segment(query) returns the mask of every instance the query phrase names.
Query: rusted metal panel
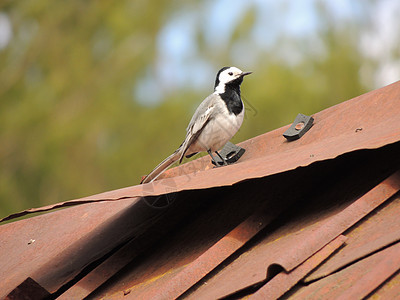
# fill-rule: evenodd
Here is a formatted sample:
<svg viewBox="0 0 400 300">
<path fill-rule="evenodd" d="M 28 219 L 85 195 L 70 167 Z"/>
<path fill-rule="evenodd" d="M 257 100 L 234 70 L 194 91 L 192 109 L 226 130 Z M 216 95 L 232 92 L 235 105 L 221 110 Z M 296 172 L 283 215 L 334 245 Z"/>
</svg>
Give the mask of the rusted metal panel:
<svg viewBox="0 0 400 300">
<path fill-rule="evenodd" d="M 314 269 L 330 256 L 335 251 L 341 247 L 345 242 L 347 238 L 343 235 L 339 235 L 339 236 L 329 243 L 312 256 L 299 266 L 292 271 L 288 273 L 283 271 L 278 274 L 262 287 L 255 293 L 248 298 L 250 300 L 266 300 L 270 299 L 272 300 L 277 299 L 282 296 L 310 272 Z"/>
<path fill-rule="evenodd" d="M 346 268 L 319 280 L 307 286 L 300 289 L 289 298 L 291 299 L 341 299 L 345 300 L 350 299 L 362 299 L 371 293 L 400 269 L 400 243 L 397 243 L 380 251 L 351 265 Z"/>
<path fill-rule="evenodd" d="M 0 298 L 6 295 L 29 276 L 45 289 L 52 293 L 75 276 L 89 263 L 107 253 L 137 232 L 137 226 L 161 213 L 148 207 L 139 205 L 139 198 L 131 197 L 169 194 L 180 191 L 208 189 L 214 187 L 229 186 L 250 179 L 268 176 L 336 157 L 342 154 L 362 149 L 374 149 L 400 140 L 400 82 L 369 93 L 323 111 L 314 115 L 315 124 L 302 139 L 288 143 L 282 136 L 288 125 L 240 144 L 247 152 L 238 163 L 213 170 L 207 156 L 168 171 L 162 179 L 150 184 L 135 186 L 18 213 L 9 218 L 71 205 L 86 203 L 80 206 L 1 226 L 0 261 L 2 265 L 0 269 Z M 399 189 L 399 174 L 397 173 L 346 208 L 319 212 L 315 219 L 310 216 L 305 220 L 297 220 L 284 226 L 238 257 L 235 261 L 209 280 L 207 286 L 202 286 L 193 292 L 190 297 L 208 296 L 212 298 L 226 295 L 253 284 L 265 281 L 269 266 L 280 265 L 288 272 L 292 271 L 341 233 L 376 208 Z M 153 292 L 158 284 L 165 289 L 165 294 L 174 295 L 183 292 L 248 240 L 254 233 L 254 227 L 243 228 L 235 233 L 245 233 L 237 236 L 232 244 L 229 236 L 223 237 L 232 227 L 221 236 L 214 235 L 205 239 L 207 227 L 197 224 L 198 233 L 203 239 L 193 239 L 188 251 L 173 247 L 162 257 L 156 257 L 156 264 L 142 264 L 127 282 L 128 289 L 124 288 L 124 281 L 115 288 L 120 292 L 116 297 L 126 294 L 133 298 Z M 113 272 L 99 278 L 94 288 L 103 283 Z M 225 255 L 219 254 L 219 246 L 223 247 Z M 216 242 L 215 248 L 202 257 Z M 171 283 L 174 278 L 183 281 Z M 223 227 L 223 221 L 217 225 Z M 217 233 L 223 233 L 227 227 Z"/>
<path fill-rule="evenodd" d="M 45 206 L 37 208 L 31 208 L 20 212 L 14 213 L 1 219 L 0 218 L 0 223 L 3 222 L 15 219 L 16 218 L 21 217 L 25 215 L 37 213 L 44 212 L 61 208 L 65 208 L 71 206 L 79 205 L 84 204 L 96 202 L 108 201 L 110 201 L 106 199 L 90 200 L 87 201 L 78 199 L 76 200 L 72 200 L 58 203 Z M 118 200 L 125 199 L 127 198 L 120 198 L 122 199 L 118 199 Z"/>
<path fill-rule="evenodd" d="M 198 210 L 192 215 L 187 214 L 187 220 L 175 231 L 168 233 L 168 240 L 154 247 L 128 268 L 108 281 L 106 289 L 94 292 L 90 297 L 99 298 L 122 297 L 124 293 L 129 295 L 123 296 L 135 299 L 148 299 L 155 295 L 162 294 L 174 294 L 178 295 L 197 282 L 198 278 L 202 279 L 203 274 L 211 270 L 243 244 L 271 219 L 275 219 L 282 210 L 286 209 L 294 201 L 290 199 L 281 199 L 277 197 L 267 198 L 264 189 L 256 189 L 256 184 L 250 181 L 242 184 L 249 188 L 233 187 L 217 191 L 187 192 L 185 193 L 195 194 L 197 198 L 189 197 L 184 199 L 187 203 L 200 200 L 203 204 L 207 200 L 206 209 Z M 256 209 L 260 213 L 248 218 Z M 273 180 L 264 186 L 272 185 L 277 181 Z M 186 279 L 185 274 L 191 277 Z M 178 279 L 183 281 L 178 283 Z"/>
<path fill-rule="evenodd" d="M 76 283 L 65 292 L 58 297 L 59 300 L 63 299 L 67 300 L 72 299 L 84 299 L 91 293 L 98 288 L 119 271 L 133 260 L 147 246 L 140 243 L 135 239 L 120 249 L 109 258 L 98 266 L 87 275 Z"/>
<path fill-rule="evenodd" d="M 268 224 L 271 215 L 257 214 L 250 217 L 243 222 L 219 241 L 193 262 L 187 265 L 170 280 L 166 282 L 166 285 L 157 285 L 157 289 L 148 289 L 145 294 L 140 295 L 142 298 L 153 299 L 172 299 L 176 298 L 188 288 L 193 285 L 210 271 L 245 243 L 258 232 Z M 117 253 L 93 271 L 57 299 L 82 299 L 87 296 L 128 263 L 132 260 L 132 253 L 123 255 Z M 121 249 L 124 253 L 128 251 L 133 252 L 135 249 L 134 245 L 128 249 Z M 129 292 L 130 297 L 137 297 L 134 292 Z M 121 256 L 127 258 L 121 260 Z"/>
<path fill-rule="evenodd" d="M 373 149 L 397 141 L 399 136 L 400 90 L 400 81 L 383 88 L 367 93 L 314 114 L 315 121 L 313 126 L 307 134 L 300 139 L 293 142 L 287 142 L 282 135 L 290 125 L 286 126 L 250 139 L 239 144 L 246 151 L 239 163 L 264 158 L 258 162 L 262 165 L 268 161 L 274 161 L 268 166 L 266 175 L 274 174 L 291 168 L 284 164 L 279 164 L 279 160 L 275 160 L 275 155 L 280 156 L 282 153 L 282 160 L 286 159 L 290 162 L 296 161 L 297 166 L 305 166 L 317 161 L 334 158 L 341 154 L 360 149 Z M 209 158 L 205 157 L 167 171 L 159 178 L 167 178 L 189 174 L 210 168 Z M 255 175 L 258 170 L 254 168 Z M 289 151 L 288 155 L 284 154 Z"/>
<path fill-rule="evenodd" d="M 145 293 L 141 294 L 141 298 L 146 299 L 175 299 L 205 276 L 206 275 L 248 241 L 271 221 L 271 215 L 255 214 L 247 219 L 220 240 L 198 258 L 186 266 L 178 273 L 163 285 L 158 285 L 156 289 L 150 289 Z M 129 296 L 135 298 L 134 294 Z"/>
<path fill-rule="evenodd" d="M 2 298 L 19 285 L 29 276 L 46 290 L 53 293 L 76 275 L 91 262 L 99 258 L 127 239 L 138 230 L 145 230 L 143 223 L 153 216 L 155 211 L 134 199 L 128 199 L 111 203 L 94 203 L 82 205 L 20 221 L 0 226 L 0 260 L 1 264 L 0 273 L 0 298 Z M 138 229 L 138 224 L 142 226 Z"/>
<path fill-rule="evenodd" d="M 50 295 L 51 294 L 47 291 L 30 277 L 29 277 L 24 281 L 9 294 L 3 299 L 6 300 L 22 300 L 20 299 L 29 300 L 35 300 L 48 299 Z"/>
<path fill-rule="evenodd" d="M 371 295 L 370 299 L 373 300 L 397 299 L 400 299 L 400 271 L 398 271 L 395 275 L 383 284 L 378 290 L 374 291 L 373 295 Z"/>
<path fill-rule="evenodd" d="M 345 247 L 342 249 L 322 265 L 314 272 L 305 278 L 305 282 L 313 281 L 320 278 L 328 275 L 350 264 L 395 242 L 400 240 L 400 222 L 398 221 L 400 214 L 400 196 L 392 202 L 362 223 L 357 225 L 350 232 L 346 233 L 348 240 Z"/>
<path fill-rule="evenodd" d="M 238 163 L 220 168 L 213 168 L 207 157 L 201 158 L 167 171 L 160 179 L 152 183 L 125 188 L 58 204 L 54 207 L 94 201 L 114 200 L 149 195 L 158 195 L 186 190 L 194 190 L 222 186 L 228 186 L 244 180 L 263 177 L 294 169 L 300 166 L 307 166 L 315 162 L 334 158 L 342 154 L 361 149 L 374 149 L 400 140 L 400 81 L 396 83 L 360 96 L 312 115 L 316 121 L 310 131 L 302 138 L 293 142 L 287 142 L 282 135 L 289 126 L 285 126 L 281 128 L 246 141 L 239 145 L 247 150 Z M 48 210 L 52 207 L 27 210 L 8 217 L 7 219 L 38 211 Z"/>
<path fill-rule="evenodd" d="M 195 299 L 206 298 L 219 298 L 227 296 L 235 292 L 266 280 L 269 268 L 274 265 L 278 265 L 288 272 L 292 270 L 311 256 L 325 245 L 356 223 L 400 190 L 400 172 L 397 172 L 343 210 L 339 206 L 336 210 L 320 213 L 313 222 L 306 225 L 296 220 L 294 224 L 287 224 L 241 256 L 211 279 L 207 283 L 191 294 L 189 298 Z"/>
</svg>

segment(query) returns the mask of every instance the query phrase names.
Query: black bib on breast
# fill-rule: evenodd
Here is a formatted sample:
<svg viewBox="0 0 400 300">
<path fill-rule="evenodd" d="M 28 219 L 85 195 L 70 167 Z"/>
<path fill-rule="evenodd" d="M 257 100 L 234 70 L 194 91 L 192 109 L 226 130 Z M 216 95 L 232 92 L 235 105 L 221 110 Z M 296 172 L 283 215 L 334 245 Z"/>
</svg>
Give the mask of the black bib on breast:
<svg viewBox="0 0 400 300">
<path fill-rule="evenodd" d="M 241 100 L 240 93 L 240 84 L 242 83 L 243 79 L 242 77 L 229 83 L 225 86 L 225 92 L 219 95 L 221 96 L 221 97 L 224 101 L 227 107 L 229 112 L 234 114 L 237 115 L 241 113 L 243 109 L 243 104 Z"/>
</svg>

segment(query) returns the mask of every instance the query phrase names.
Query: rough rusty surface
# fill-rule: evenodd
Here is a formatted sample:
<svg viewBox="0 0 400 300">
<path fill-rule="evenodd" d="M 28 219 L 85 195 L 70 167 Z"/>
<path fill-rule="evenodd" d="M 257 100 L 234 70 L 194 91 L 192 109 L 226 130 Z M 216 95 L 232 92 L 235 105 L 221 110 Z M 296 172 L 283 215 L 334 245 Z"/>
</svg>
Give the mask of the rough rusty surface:
<svg viewBox="0 0 400 300">
<path fill-rule="evenodd" d="M 9 294 L 3 299 L 6 300 L 18 300 L 22 299 L 27 300 L 44 299 L 49 297 L 52 295 L 51 294 L 31 278 L 29 277 L 24 281 Z"/>
<path fill-rule="evenodd" d="M 348 238 L 346 245 L 347 246 L 342 249 L 329 260 L 306 278 L 305 282 L 313 281 L 326 276 L 352 263 L 377 251 L 400 240 L 400 223 L 398 219 L 400 215 L 400 197 L 398 197 L 353 229 L 345 234 Z"/>
<path fill-rule="evenodd" d="M 240 224 L 195 260 L 183 268 L 183 270 L 176 274 L 168 283 L 163 286 L 158 286 L 157 290 L 150 290 L 148 294 L 142 296 L 143 298 L 154 299 L 175 299 L 199 281 L 221 263 L 252 238 L 257 233 L 269 223 L 271 215 L 258 214 L 250 217 Z"/>
<path fill-rule="evenodd" d="M 272 300 L 277 299 L 282 296 L 294 286 L 298 282 L 306 275 L 319 265 L 331 255 L 335 251 L 343 245 L 347 238 L 343 235 L 339 235 L 339 236 L 329 243 L 299 266 L 291 272 L 287 272 L 283 271 L 278 274 L 267 283 L 254 294 L 248 298 L 254 300 L 265 300 L 270 299 Z"/>
<path fill-rule="evenodd" d="M 254 247 L 249 250 L 211 279 L 204 285 L 193 293 L 190 298 L 197 299 L 215 299 L 227 296 L 238 290 L 244 289 L 267 280 L 269 271 L 275 266 L 279 266 L 288 272 L 297 267 L 325 245 L 352 226 L 400 190 L 400 172 L 397 172 L 365 195 L 344 209 L 340 207 L 322 212 L 317 216 L 313 216 L 312 220 L 295 220 L 267 236 Z M 281 254 L 281 249 L 285 249 L 285 255 Z"/>
<path fill-rule="evenodd" d="M 399 294 L 399 235 L 400 223 L 398 219 L 400 179 L 400 82 L 363 95 L 313 115 L 314 125 L 301 139 L 289 143 L 282 135 L 288 125 L 239 144 L 247 150 L 238 163 L 214 170 L 207 156 L 169 170 L 155 183 L 135 186 L 14 214 L 7 219 L 45 210 L 49 213 L 0 226 L 0 298 L 12 295 L 28 296 L 24 284 L 33 283 L 37 289 L 51 293 L 50 298 L 125 299 L 217 298 L 226 296 L 234 298 L 266 296 L 272 289 L 277 297 L 301 299 L 361 298 L 367 296 L 396 298 Z M 162 194 L 160 199 L 170 201 L 168 206 L 156 208 L 149 206 L 142 196 L 149 201 Z"/>
<path fill-rule="evenodd" d="M 38 211 L 49 210 L 53 207 L 61 207 L 95 201 L 110 201 L 141 196 L 158 195 L 186 190 L 194 190 L 215 187 L 228 186 L 249 179 L 259 178 L 309 165 L 316 162 L 334 158 L 346 153 L 362 149 L 375 149 L 399 140 L 400 132 L 400 81 L 383 88 L 365 94 L 317 113 L 313 115 L 315 125 L 300 139 L 289 143 L 282 135 L 289 125 L 259 136 L 239 144 L 239 145 L 247 150 L 238 163 L 221 168 L 214 168 L 206 156 L 170 170 L 164 174 L 155 182 L 142 185 L 138 185 L 87 197 L 40 208 L 27 210 L 5 218 L 7 219 Z"/>
<path fill-rule="evenodd" d="M 376 300 L 393 299 L 400 299 L 400 270 L 394 275 L 386 282 L 379 288 L 377 289 L 373 295 L 371 295 L 370 299 Z"/>
<path fill-rule="evenodd" d="M 121 297 L 124 291 L 129 291 L 129 297 L 140 299 L 147 299 L 164 293 L 168 295 L 183 292 L 239 248 L 271 220 L 275 219 L 283 209 L 292 203 L 292 199 L 271 198 L 281 201 L 264 201 L 268 198 L 263 190 L 255 189 L 256 183 L 248 181 L 245 189 L 236 187 L 216 191 L 212 194 L 205 191 L 201 201 L 209 200 L 203 208 L 195 213 L 195 218 L 191 214 L 181 221 L 181 226 L 175 231 L 170 233 L 165 241 L 156 246 L 149 252 L 144 254 L 135 262 L 110 279 L 107 289 L 97 291 L 92 298 L 105 297 Z M 277 179 L 265 184 L 266 188 L 276 186 Z M 259 212 L 249 217 L 257 208 Z M 177 279 L 182 280 L 177 288 Z"/>
<path fill-rule="evenodd" d="M 357 262 L 346 268 L 338 272 L 300 289 L 289 298 L 291 299 L 362 299 L 370 294 L 400 269 L 400 243 L 396 243 L 362 260 Z"/>
<path fill-rule="evenodd" d="M 137 230 L 136 223 L 143 223 L 143 219 L 150 217 L 153 212 L 148 210 L 146 206 L 139 207 L 135 199 L 131 199 L 112 203 L 94 203 L 70 208 L 66 211 L 59 211 L 1 226 L 0 231 L 1 240 L 0 247 L 0 259 L 1 263 L 0 274 L 0 298 L 2 298 L 29 276 L 50 293 L 54 292 L 76 275 L 89 263 L 103 256 L 125 240 Z"/>
<path fill-rule="evenodd" d="M 192 286 L 216 266 L 242 246 L 252 237 L 263 228 L 269 221 L 266 215 L 258 214 L 250 217 L 244 221 L 194 261 L 185 267 L 182 271 L 177 273 L 170 283 L 164 286 L 158 285 L 158 291 L 149 290 L 149 294 L 143 296 L 143 298 L 154 299 L 172 299 L 177 297 L 183 293 L 186 289 Z M 80 281 L 78 282 L 58 299 L 84 298 L 132 260 L 133 254 L 137 247 L 135 242 L 121 250 Z"/>
</svg>

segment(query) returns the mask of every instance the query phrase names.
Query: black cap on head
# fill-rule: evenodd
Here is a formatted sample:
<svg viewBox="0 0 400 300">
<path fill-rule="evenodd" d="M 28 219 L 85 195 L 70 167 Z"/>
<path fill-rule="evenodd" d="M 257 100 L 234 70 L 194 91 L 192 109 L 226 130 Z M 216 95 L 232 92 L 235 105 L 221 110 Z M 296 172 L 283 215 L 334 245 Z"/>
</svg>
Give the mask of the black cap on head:
<svg viewBox="0 0 400 300">
<path fill-rule="evenodd" d="M 229 68 L 231 67 L 224 67 L 220 69 L 217 74 L 216 77 L 214 88 L 214 89 L 218 86 L 220 81 L 219 82 L 219 77 L 220 73 Z"/>
</svg>

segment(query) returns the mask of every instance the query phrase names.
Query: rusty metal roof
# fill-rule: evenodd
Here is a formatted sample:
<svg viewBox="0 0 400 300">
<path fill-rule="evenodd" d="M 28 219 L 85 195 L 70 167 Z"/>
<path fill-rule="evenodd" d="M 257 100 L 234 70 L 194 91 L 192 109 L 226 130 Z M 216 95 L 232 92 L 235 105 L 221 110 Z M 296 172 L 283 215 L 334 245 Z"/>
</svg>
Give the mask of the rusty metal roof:
<svg viewBox="0 0 400 300">
<path fill-rule="evenodd" d="M 400 81 L 314 114 L 314 126 L 300 139 L 289 143 L 282 135 L 289 125 L 246 141 L 239 145 L 247 150 L 238 163 L 214 170 L 207 156 L 169 170 L 154 183 L 139 185 L 17 213 L 2 220 L 8 220 L 31 213 L 50 211 L 41 215 L 0 226 L 0 298 L 17 299 L 25 295 L 70 299 L 86 298 L 163 299 L 185 298 L 194 299 L 239 298 L 270 299 L 304 299 L 361 298 L 373 295 L 392 298 L 400 295 L 399 280 L 400 261 L 398 257 L 400 240 L 400 156 Z"/>
</svg>

